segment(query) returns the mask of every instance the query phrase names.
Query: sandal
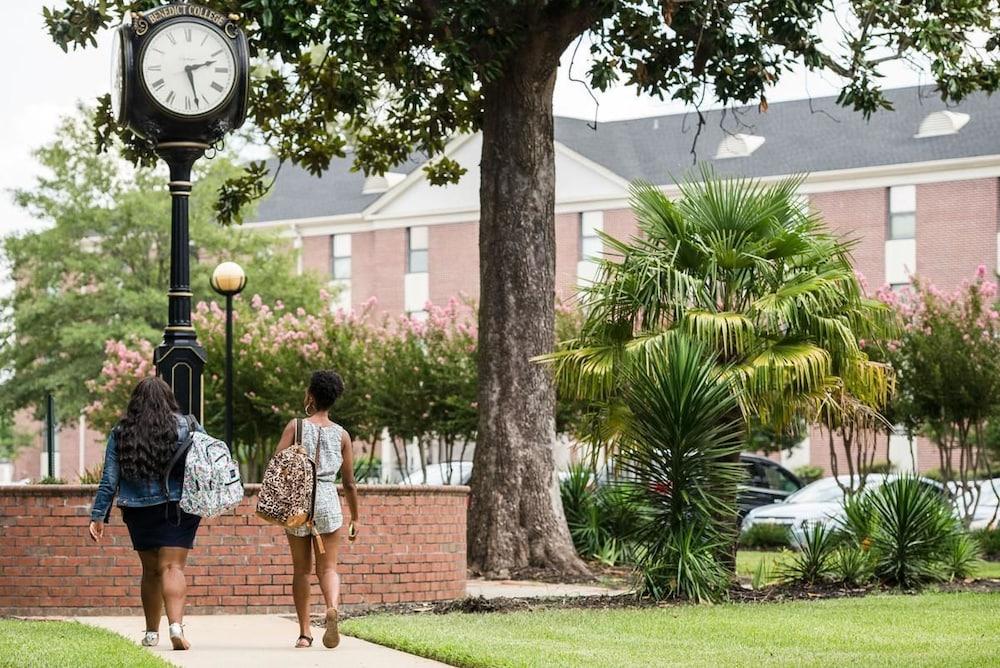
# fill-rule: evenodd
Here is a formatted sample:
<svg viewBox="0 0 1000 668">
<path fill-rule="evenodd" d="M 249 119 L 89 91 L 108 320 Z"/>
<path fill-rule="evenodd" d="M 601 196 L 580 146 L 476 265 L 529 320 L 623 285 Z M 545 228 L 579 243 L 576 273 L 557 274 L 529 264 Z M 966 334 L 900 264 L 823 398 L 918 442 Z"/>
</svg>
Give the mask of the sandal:
<svg viewBox="0 0 1000 668">
<path fill-rule="evenodd" d="M 300 635 L 296 641 L 295 648 L 306 648 L 311 647 L 313 642 L 313 638 L 309 636 L 304 635 Z"/>
<path fill-rule="evenodd" d="M 190 643 L 185 639 L 182 625 L 179 623 L 171 623 L 169 626 L 169 636 L 174 650 L 188 650 L 190 647 Z"/>
<path fill-rule="evenodd" d="M 340 637 L 338 627 L 338 610 L 335 608 L 331 608 L 326 611 L 326 630 L 323 637 L 323 643 L 326 648 L 334 648 L 338 646 L 340 642 Z"/>
<path fill-rule="evenodd" d="M 154 647 L 158 645 L 159 641 L 159 636 L 158 631 L 150 631 L 146 630 L 144 636 L 141 641 L 141 645 L 145 647 Z"/>
</svg>

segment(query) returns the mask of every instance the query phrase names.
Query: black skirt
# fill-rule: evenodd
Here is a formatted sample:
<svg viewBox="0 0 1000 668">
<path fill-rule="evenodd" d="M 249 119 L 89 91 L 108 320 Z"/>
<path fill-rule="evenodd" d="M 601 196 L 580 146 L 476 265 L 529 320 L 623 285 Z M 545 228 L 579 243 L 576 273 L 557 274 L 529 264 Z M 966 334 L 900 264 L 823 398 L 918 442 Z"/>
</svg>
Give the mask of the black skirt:
<svg viewBox="0 0 1000 668">
<path fill-rule="evenodd" d="M 179 547 L 189 549 L 193 546 L 201 518 L 180 509 L 177 501 L 169 503 L 143 507 L 122 507 L 122 517 L 128 529 L 134 550 L 140 551 L 153 550 L 163 547 Z"/>
</svg>

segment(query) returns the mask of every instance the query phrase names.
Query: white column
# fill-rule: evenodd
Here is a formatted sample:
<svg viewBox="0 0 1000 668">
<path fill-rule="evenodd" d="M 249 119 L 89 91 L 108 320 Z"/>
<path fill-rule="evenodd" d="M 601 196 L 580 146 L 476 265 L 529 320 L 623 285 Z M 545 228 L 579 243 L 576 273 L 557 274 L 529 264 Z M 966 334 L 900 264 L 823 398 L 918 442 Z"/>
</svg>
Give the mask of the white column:
<svg viewBox="0 0 1000 668">
<path fill-rule="evenodd" d="M 298 226 L 294 225 L 293 224 L 292 229 L 294 235 L 293 246 L 296 257 L 296 269 L 297 275 L 301 276 L 304 272 L 303 255 L 302 251 L 303 243 L 303 238 Z"/>
<path fill-rule="evenodd" d="M 808 436 L 790 450 L 781 452 L 781 462 L 783 466 L 793 471 L 797 468 L 811 464 L 810 447 L 810 439 Z"/>
<path fill-rule="evenodd" d="M 78 424 L 78 474 L 81 478 L 86 470 L 85 453 L 86 437 L 85 439 L 86 425 L 86 417 L 85 413 L 81 411 Z"/>
<path fill-rule="evenodd" d="M 914 473 L 917 469 L 917 463 L 915 460 L 915 451 L 913 442 L 902 428 L 897 426 L 889 439 L 888 452 L 888 458 L 896 472 L 903 473 Z"/>
<path fill-rule="evenodd" d="M 381 463 L 380 480 L 383 484 L 391 482 L 393 473 L 396 468 L 395 453 L 388 429 L 383 429 L 380 438 L 380 457 Z"/>
</svg>

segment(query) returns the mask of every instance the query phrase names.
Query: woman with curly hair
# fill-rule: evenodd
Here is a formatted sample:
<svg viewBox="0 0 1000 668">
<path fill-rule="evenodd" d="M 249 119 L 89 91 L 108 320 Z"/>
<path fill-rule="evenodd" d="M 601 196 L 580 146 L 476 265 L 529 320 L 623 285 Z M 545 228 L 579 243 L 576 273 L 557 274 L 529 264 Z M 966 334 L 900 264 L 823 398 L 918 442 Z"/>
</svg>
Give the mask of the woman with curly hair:
<svg viewBox="0 0 1000 668">
<path fill-rule="evenodd" d="M 312 375 L 304 397 L 306 418 L 302 420 L 302 445 L 316 464 L 317 480 L 313 521 L 324 551 L 316 554 L 315 570 L 326 605 L 326 628 L 322 641 L 325 647 L 334 648 L 339 644 L 338 611 L 340 580 L 337 570 L 338 548 L 342 538 L 344 520 L 336 482 L 339 471 L 350 514 L 348 540 L 354 542 L 357 533 L 358 501 L 354 475 L 351 437 L 342 427 L 330 419 L 329 412 L 344 390 L 342 378 L 334 371 L 316 371 Z M 293 562 L 293 597 L 301 633 L 294 647 L 303 648 L 311 646 L 313 641 L 310 628 L 310 573 L 312 569 L 312 545 L 309 526 L 286 530 Z M 291 420 L 285 428 L 276 451 L 289 447 L 294 442 L 297 420 Z"/>
<path fill-rule="evenodd" d="M 115 497 L 142 565 L 141 597 L 146 623 L 143 646 L 158 645 L 161 611 L 165 604 L 169 627 L 169 636 L 174 649 L 185 650 L 190 647 L 182 628 L 186 587 L 184 571 L 188 552 L 193 546 L 201 517 L 184 512 L 179 506 L 184 472 L 183 462 L 167 471 L 173 455 L 188 436 L 191 426 L 200 431 L 198 424 L 181 415 L 177 401 L 169 385 L 159 378 L 145 378 L 135 386 L 123 418 L 109 435 L 102 478 L 92 508 L 89 535 L 96 542 L 101 539 Z M 169 485 L 164 486 L 164 478 L 169 478 Z"/>
</svg>

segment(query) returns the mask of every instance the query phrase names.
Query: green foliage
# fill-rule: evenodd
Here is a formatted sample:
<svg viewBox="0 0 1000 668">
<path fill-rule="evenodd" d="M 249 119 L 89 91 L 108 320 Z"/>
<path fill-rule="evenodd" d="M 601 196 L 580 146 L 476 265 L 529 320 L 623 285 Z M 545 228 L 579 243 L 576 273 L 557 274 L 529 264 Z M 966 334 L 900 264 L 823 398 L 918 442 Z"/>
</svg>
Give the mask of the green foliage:
<svg viewBox="0 0 1000 668">
<path fill-rule="evenodd" d="M 912 289 L 900 295 L 885 289 L 878 295 L 899 312 L 905 324 L 899 340 L 893 343 L 888 358 L 897 371 L 899 415 L 910 429 L 929 438 L 940 451 L 940 469 L 933 474 L 944 482 L 955 482 L 969 493 L 958 495 L 958 504 L 966 523 L 972 520 L 980 496 L 965 484 L 970 481 L 991 476 L 989 462 L 994 453 L 995 416 L 1000 415 L 1000 314 L 997 309 L 997 284 L 987 276 L 986 266 L 980 265 L 974 280 L 966 281 L 955 291 L 947 293 L 924 281 L 915 280 Z"/>
<path fill-rule="evenodd" d="M 870 582 L 874 575 L 874 566 L 871 552 L 859 546 L 848 544 L 840 544 L 834 552 L 830 574 L 833 580 L 851 586 L 861 586 Z"/>
<path fill-rule="evenodd" d="M 811 465 L 803 465 L 794 470 L 795 475 L 799 478 L 801 482 L 805 485 L 820 479 L 825 476 L 825 471 L 822 467 Z"/>
<path fill-rule="evenodd" d="M 794 197 L 800 181 L 795 179 L 767 185 L 747 180 L 717 178 L 706 168 L 698 181 L 682 186 L 682 198 L 675 203 L 651 184 L 635 184 L 631 198 L 641 235 L 626 243 L 605 236 L 610 252 L 601 262 L 599 281 L 584 290 L 585 318 L 580 335 L 546 358 L 554 366 L 562 391 L 592 401 L 602 427 L 593 434 L 594 441 L 616 441 L 625 368 L 663 338 L 681 331 L 701 343 L 723 366 L 748 430 L 758 424 L 780 431 L 799 425 L 802 416 L 835 409 L 843 392 L 874 410 L 886 402 L 892 379 L 887 366 L 871 361 L 858 345 L 858 338 L 879 339 L 894 328 L 895 314 L 883 304 L 864 297 L 849 261 L 850 245 L 828 234 L 814 214 L 803 212 Z"/>
<path fill-rule="evenodd" d="M 465 1 L 445 3 L 354 0 L 328 3 L 287 0 L 203 0 L 204 4 L 225 14 L 241 11 L 252 54 L 256 54 L 249 110 L 261 142 L 274 147 L 279 157 L 319 174 L 352 143 L 355 167 L 366 174 L 385 172 L 415 151 L 440 157 L 450 137 L 479 129 L 506 81 L 544 80 L 555 71 L 564 50 L 583 34 L 588 34 L 592 61 L 588 76 L 590 87 L 604 91 L 618 83 L 634 84 L 642 93 L 698 104 L 708 88 L 721 103 L 754 103 L 767 110 L 766 92 L 795 63 L 844 78 L 839 102 L 868 116 L 878 110 L 892 108 L 879 85 L 887 61 L 926 57 L 944 99 L 958 101 L 977 90 L 996 90 L 1000 84 L 994 56 L 998 40 L 993 36 L 982 50 L 976 35 L 997 35 L 1000 11 L 992 3 L 968 0 L 945 3 L 910 3 L 890 8 L 820 3 L 777 5 L 755 0 L 722 3 L 682 2 L 663 4 L 656 0 L 547 3 Z M 96 45 L 95 33 L 132 12 L 157 6 L 157 0 L 65 0 L 43 10 L 49 35 L 64 49 Z M 242 204 L 265 189 L 257 167 L 251 166 L 243 177 L 230 178 L 218 206 L 227 220 Z M 431 182 L 455 182 L 465 169 L 444 156 L 427 168 Z M 835 38 L 840 50 L 824 49 L 820 29 L 831 24 L 835 11 L 845 33 Z M 134 160 L 148 154 L 127 132 Z M 542 103 L 541 99 L 524 100 L 529 108 Z M 546 95 L 544 85 L 533 96 Z"/>
<path fill-rule="evenodd" d="M 837 532 L 823 524 L 817 523 L 805 528 L 803 539 L 792 559 L 781 566 L 781 576 L 787 581 L 805 584 L 814 584 L 827 580 L 834 573 L 835 559 L 839 543 Z"/>
<path fill-rule="evenodd" d="M 757 523 L 741 533 L 739 537 L 739 546 L 743 549 L 758 549 L 767 550 L 790 547 L 790 535 L 787 527 L 779 524 Z"/>
<path fill-rule="evenodd" d="M 992 560 L 1000 560 L 1000 529 L 981 529 L 970 534 L 979 542 L 984 558 Z"/>
<path fill-rule="evenodd" d="M 961 531 L 961 523 L 953 516 L 953 510 L 941 494 L 916 478 L 907 476 L 887 482 L 860 495 L 853 502 L 853 515 L 868 514 L 868 522 L 853 520 L 847 523 L 845 530 L 854 544 L 869 547 L 873 555 L 875 576 L 883 583 L 904 588 L 910 588 L 947 577 L 948 569 L 946 556 L 951 549 L 956 554 L 954 544 Z"/>
<path fill-rule="evenodd" d="M 569 529 L 578 553 L 582 557 L 611 565 L 631 562 L 634 558 L 632 540 L 640 510 L 630 490 L 618 485 L 595 486 L 593 472 L 589 467 L 577 464 L 571 466 L 567 476 L 560 484 L 561 497 Z"/>
<path fill-rule="evenodd" d="M 54 391 L 57 402 L 72 414 L 92 400 L 84 382 L 100 375 L 107 340 L 159 340 L 167 315 L 166 289 L 169 284 L 170 202 L 164 184 L 168 175 L 161 169 L 132 169 L 111 155 L 94 155 L 92 144 L 93 126 L 77 117 L 63 119 L 54 140 L 34 154 L 46 171 L 32 187 L 14 192 L 16 203 L 37 218 L 52 223 L 44 229 L 3 238 L 0 250 L 10 266 L 15 282 L 13 294 L 0 305 L 10 313 L 0 321 L 0 368 L 9 372 L 0 392 L 0 402 L 6 410 L 40 405 L 47 389 Z M 269 233 L 223 228 L 216 224 L 209 193 L 239 169 L 224 157 L 199 163 L 190 204 L 191 237 L 194 241 L 191 273 L 194 294 L 211 297 L 208 277 L 221 257 L 242 262 L 248 271 L 248 288 L 270 300 L 283 299 L 288 307 L 320 308 L 319 281 L 309 276 L 295 277 L 291 254 L 282 250 L 285 244 Z"/>
<path fill-rule="evenodd" d="M 620 457 L 626 481 L 622 482 L 643 505 L 635 535 L 642 592 L 655 597 L 676 596 L 700 601 L 717 600 L 725 595 L 731 575 L 718 557 L 733 540 L 734 499 L 742 471 L 734 459 L 742 444 L 742 429 L 735 415 L 736 400 L 725 377 L 726 369 L 718 366 L 706 348 L 679 332 L 645 346 L 641 355 L 623 369 L 625 377 L 621 395 L 626 411 Z"/>
<path fill-rule="evenodd" d="M 983 554 L 982 547 L 975 537 L 967 533 L 956 533 L 949 541 L 943 554 L 942 559 L 945 577 L 949 580 L 963 580 L 971 577 Z"/>
<path fill-rule="evenodd" d="M 774 563 L 767 559 L 760 559 L 757 564 L 751 576 L 751 585 L 753 589 L 758 590 L 770 584 L 775 579 L 775 570 Z"/>
<path fill-rule="evenodd" d="M 863 467 L 859 470 L 859 475 L 871 475 L 869 474 L 884 475 L 894 472 L 894 468 L 891 462 L 886 461 L 871 464 Z"/>
<path fill-rule="evenodd" d="M 0 462 L 13 460 L 21 449 L 30 443 L 30 436 L 20 432 L 16 429 L 12 413 L 5 409 L 0 404 Z"/>
<path fill-rule="evenodd" d="M 104 466 L 102 462 L 84 471 L 84 473 L 79 476 L 79 484 L 99 484 L 102 478 Z"/>
<path fill-rule="evenodd" d="M 37 481 L 37 484 L 50 485 L 62 485 L 67 484 L 66 480 L 58 477 L 50 476 L 45 476 Z"/>
</svg>

